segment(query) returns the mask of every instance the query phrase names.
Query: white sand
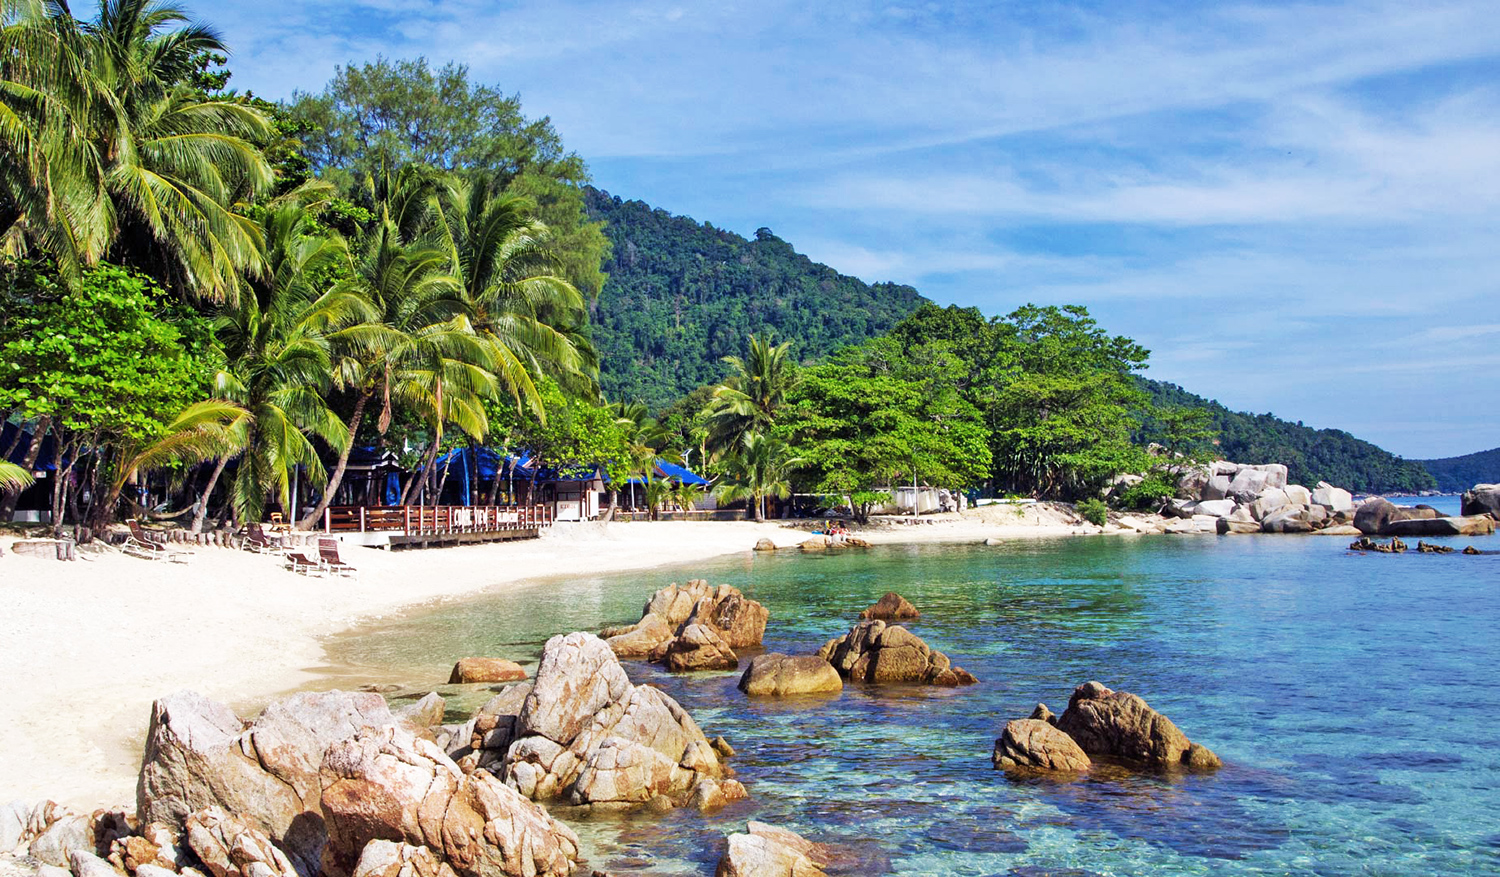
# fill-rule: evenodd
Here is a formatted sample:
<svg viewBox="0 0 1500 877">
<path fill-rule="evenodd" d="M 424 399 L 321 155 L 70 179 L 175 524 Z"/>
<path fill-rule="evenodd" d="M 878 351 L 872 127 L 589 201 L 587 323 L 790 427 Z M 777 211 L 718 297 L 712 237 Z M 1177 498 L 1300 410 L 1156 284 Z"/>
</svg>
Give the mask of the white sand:
<svg viewBox="0 0 1500 877">
<path fill-rule="evenodd" d="M 198 548 L 187 566 L 148 561 L 108 552 L 69 564 L 8 554 L 0 560 L 0 801 L 46 797 L 80 808 L 133 805 L 135 780 L 152 699 L 188 687 L 227 703 L 242 704 L 307 684 L 325 658 L 320 639 L 367 619 L 442 598 L 507 587 L 531 578 L 641 569 L 748 551 L 763 536 L 786 548 L 799 543 L 806 533 L 743 521 L 562 525 L 541 540 L 405 552 L 344 548 L 344 557 L 360 569 L 358 580 L 308 578 L 283 570 L 276 558 L 223 549 Z M 861 534 L 879 542 L 982 541 L 987 538 L 1057 535 L 1080 531 L 1052 521 L 1022 520 L 1007 510 L 1006 516 L 947 516 L 937 525 L 898 526 Z"/>
</svg>

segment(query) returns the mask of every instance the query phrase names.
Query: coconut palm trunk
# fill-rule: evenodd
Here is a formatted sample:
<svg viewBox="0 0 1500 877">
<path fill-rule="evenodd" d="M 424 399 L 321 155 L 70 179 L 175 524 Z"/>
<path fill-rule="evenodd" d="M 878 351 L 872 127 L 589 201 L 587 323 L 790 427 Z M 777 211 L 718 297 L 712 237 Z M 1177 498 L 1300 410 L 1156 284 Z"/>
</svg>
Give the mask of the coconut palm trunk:
<svg viewBox="0 0 1500 877">
<path fill-rule="evenodd" d="M 200 496 L 190 527 L 191 533 L 201 533 L 207 516 L 209 501 L 226 466 L 233 454 L 229 453 L 220 456 L 203 491 Z"/>
<path fill-rule="evenodd" d="M 299 525 L 301 529 L 311 529 L 322 516 L 336 495 L 345 474 L 366 406 L 371 397 L 371 393 L 362 393 L 357 399 L 349 424 L 349 441 L 341 452 L 334 471 L 331 475 L 320 500 L 313 510 L 303 518 Z"/>
</svg>

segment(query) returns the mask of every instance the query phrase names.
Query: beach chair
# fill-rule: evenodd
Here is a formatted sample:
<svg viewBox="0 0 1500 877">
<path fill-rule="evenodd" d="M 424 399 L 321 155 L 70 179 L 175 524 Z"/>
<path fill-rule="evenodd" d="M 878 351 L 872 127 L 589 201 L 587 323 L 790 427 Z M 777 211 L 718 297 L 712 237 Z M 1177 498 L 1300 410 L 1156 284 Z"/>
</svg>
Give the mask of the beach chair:
<svg viewBox="0 0 1500 877">
<path fill-rule="evenodd" d="M 191 553 L 169 548 L 164 540 L 146 530 L 137 519 L 129 519 L 127 523 L 130 530 L 123 547 L 125 553 L 139 558 L 180 563 L 187 563 L 192 557 Z"/>
<path fill-rule="evenodd" d="M 308 556 L 302 552 L 288 552 L 285 556 L 285 564 L 288 569 L 299 574 L 321 576 L 325 573 L 323 566 L 319 561 Z"/>
<path fill-rule="evenodd" d="M 324 537 L 318 539 L 319 558 L 323 566 L 328 572 L 349 577 L 357 577 L 357 569 L 351 565 L 341 560 L 339 553 L 339 543 L 337 539 Z"/>
<path fill-rule="evenodd" d="M 282 539 L 267 535 L 260 523 L 249 523 L 246 527 L 244 540 L 242 544 L 242 549 L 258 553 L 279 553 L 285 550 L 285 545 Z"/>
</svg>

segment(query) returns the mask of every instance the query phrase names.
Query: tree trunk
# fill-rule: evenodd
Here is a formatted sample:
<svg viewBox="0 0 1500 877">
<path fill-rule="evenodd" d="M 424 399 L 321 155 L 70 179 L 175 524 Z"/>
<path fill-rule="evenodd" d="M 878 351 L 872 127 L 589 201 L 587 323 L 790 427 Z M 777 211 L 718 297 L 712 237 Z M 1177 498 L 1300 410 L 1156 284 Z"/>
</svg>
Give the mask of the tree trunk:
<svg viewBox="0 0 1500 877">
<path fill-rule="evenodd" d="M 754 520 L 758 523 L 765 523 L 764 500 L 764 495 L 753 495 L 751 500 L 754 511 Z"/>
<path fill-rule="evenodd" d="M 430 476 L 439 446 L 439 440 L 434 438 L 424 455 L 419 473 L 414 474 L 407 484 L 400 501 L 399 505 L 407 505 L 415 489 L 419 485 L 425 486 Z"/>
<path fill-rule="evenodd" d="M 226 454 L 220 457 L 202 494 L 195 510 L 190 527 L 191 532 L 196 534 L 201 532 L 208 513 L 208 505 L 212 494 L 232 454 Z"/>
<path fill-rule="evenodd" d="M 38 420 L 25 458 L 21 466 L 29 472 L 33 470 L 39 456 L 43 443 L 51 424 L 51 417 L 45 416 Z M 0 523 L 9 523 L 13 516 L 21 494 L 22 490 L 18 489 L 13 491 L 6 491 L 3 498 L 0 502 Z M 60 459 L 54 461 L 55 465 L 60 464 Z"/>
<path fill-rule="evenodd" d="M 370 393 L 362 393 L 357 400 L 349 424 L 349 443 L 340 454 L 336 467 L 326 486 L 319 503 L 315 507 L 300 523 L 299 527 L 305 530 L 312 529 L 331 503 L 342 482 L 358 431 L 365 407 L 370 397 Z"/>
<path fill-rule="evenodd" d="M 603 521 L 611 521 L 617 512 L 618 504 L 619 492 L 617 488 L 612 488 L 609 492 L 609 504 L 603 516 Z"/>
<path fill-rule="evenodd" d="M 441 504 L 441 498 L 451 471 L 452 456 L 451 452 L 445 464 L 433 494 L 433 505 L 437 505 Z"/>
</svg>

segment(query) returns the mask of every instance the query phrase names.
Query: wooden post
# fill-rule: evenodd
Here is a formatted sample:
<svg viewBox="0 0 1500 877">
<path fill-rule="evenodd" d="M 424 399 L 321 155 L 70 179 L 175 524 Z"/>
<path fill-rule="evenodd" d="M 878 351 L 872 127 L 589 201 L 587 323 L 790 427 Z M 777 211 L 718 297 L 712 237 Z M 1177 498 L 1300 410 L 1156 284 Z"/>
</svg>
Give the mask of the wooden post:
<svg viewBox="0 0 1500 877">
<path fill-rule="evenodd" d="M 324 524 L 325 534 L 331 533 L 331 507 L 325 507 L 324 514 Z"/>
<path fill-rule="evenodd" d="M 410 525 L 410 506 L 402 506 L 403 516 L 403 531 L 404 535 L 410 535 L 411 526 Z"/>
<path fill-rule="evenodd" d="M 367 529 L 367 510 L 365 506 L 361 505 L 360 508 L 360 529 L 363 534 Z"/>
</svg>

